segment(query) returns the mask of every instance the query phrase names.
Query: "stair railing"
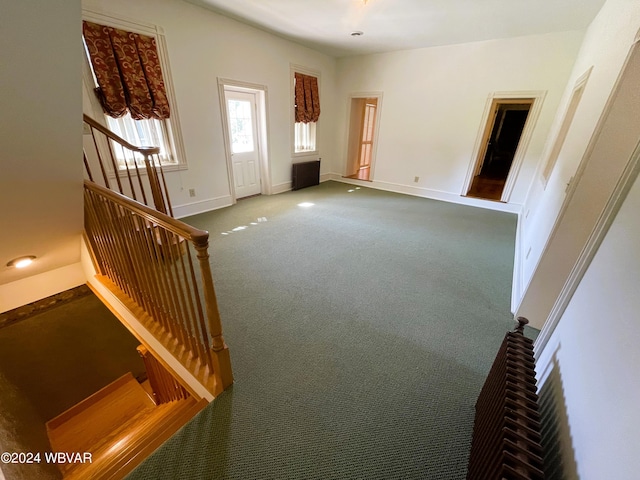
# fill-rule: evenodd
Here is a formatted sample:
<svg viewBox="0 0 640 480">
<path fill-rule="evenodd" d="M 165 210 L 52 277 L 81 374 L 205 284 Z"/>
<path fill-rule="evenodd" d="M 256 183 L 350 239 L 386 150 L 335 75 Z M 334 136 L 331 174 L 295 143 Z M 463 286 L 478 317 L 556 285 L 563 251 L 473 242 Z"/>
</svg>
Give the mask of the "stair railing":
<svg viewBox="0 0 640 480">
<path fill-rule="evenodd" d="M 229 352 L 224 340 L 211 271 L 208 249 L 208 232 L 197 229 L 96 183 L 84 180 L 85 209 L 85 230 L 98 272 L 97 278 L 125 303 L 147 329 L 193 374 L 216 396 L 233 383 Z"/>
<path fill-rule="evenodd" d="M 88 179 L 149 206 L 152 201 L 152 207 L 161 212 L 173 216 L 173 212 L 159 155 L 160 147 L 138 147 L 131 144 L 84 113 L 83 118 L 85 129 L 85 133 L 91 135 L 91 140 L 84 143 L 84 160 L 85 172 Z M 100 170 L 98 175 L 94 174 L 94 170 Z"/>
<path fill-rule="evenodd" d="M 187 389 L 179 383 L 176 379 L 144 345 L 138 345 L 137 350 L 144 363 L 150 387 L 153 393 L 154 402 L 158 405 L 178 400 L 189 398 L 190 395 Z"/>
</svg>

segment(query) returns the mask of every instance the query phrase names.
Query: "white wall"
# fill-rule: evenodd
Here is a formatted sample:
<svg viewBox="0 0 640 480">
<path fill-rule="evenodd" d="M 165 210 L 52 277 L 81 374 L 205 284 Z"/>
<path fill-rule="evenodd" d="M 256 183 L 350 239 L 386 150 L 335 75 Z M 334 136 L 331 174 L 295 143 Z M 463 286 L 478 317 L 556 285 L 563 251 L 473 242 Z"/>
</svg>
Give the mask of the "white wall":
<svg viewBox="0 0 640 480">
<path fill-rule="evenodd" d="M 290 188 L 292 155 L 291 124 L 292 116 L 290 64 L 300 65 L 319 72 L 321 105 L 319 155 L 322 159 L 322 173 L 332 171 L 334 158 L 333 126 L 331 119 L 334 115 L 335 59 L 194 5 L 176 0 L 83 0 L 83 7 L 90 10 L 154 24 L 163 28 L 165 33 L 173 81 L 189 169 L 168 174 L 167 179 L 171 193 L 172 203 L 182 211 L 195 211 L 230 204 L 230 198 L 217 79 L 222 78 L 267 86 L 269 150 L 272 184 L 276 190 Z M 190 199 L 187 191 L 195 187 L 197 196 Z"/>
<path fill-rule="evenodd" d="M 592 190 L 585 192 L 584 201 L 578 202 L 566 194 L 567 184 L 582 162 L 583 167 L 594 160 L 588 146 L 594 144 L 600 131 L 597 127 L 610 96 L 640 25 L 640 2 L 628 0 L 609 0 L 589 27 L 569 81 L 545 151 L 547 154 L 559 127 L 576 80 L 592 67 L 592 71 L 574 119 L 545 190 L 540 178 L 546 157 L 541 164 L 527 199 L 521 224 L 520 258 L 522 262 L 519 283 L 522 294 L 517 314 L 527 316 L 535 327 L 540 328 L 545 321 L 568 275 L 583 247 L 610 192 L 610 185 L 614 183 L 619 173 L 614 168 L 604 169 L 599 183 L 595 183 Z M 637 122 L 618 121 L 617 134 L 613 132 L 608 144 L 609 156 L 616 148 L 619 161 L 626 161 L 635 146 L 638 128 Z M 558 221 L 559 211 L 567 211 L 570 202 L 574 209 L 571 218 L 564 218 L 562 226 Z M 577 188 L 578 182 L 574 182 L 572 188 Z"/>
<path fill-rule="evenodd" d="M 640 304 L 640 216 L 640 178 L 635 183 L 581 282 L 544 351 L 538 355 L 537 371 L 542 374 L 556 349 L 562 379 L 567 412 L 580 480 L 599 480 L 603 479 L 636 480 L 640 469 L 640 459 L 637 449 L 640 424 L 638 371 L 640 367 L 640 324 L 639 320 Z"/>
<path fill-rule="evenodd" d="M 338 100 L 338 154 L 341 160 L 339 174 L 344 173 L 347 150 L 348 95 L 355 92 L 382 91 L 384 96 L 381 112 L 374 184 L 392 186 L 401 191 L 412 189 L 411 193 L 438 198 L 444 194 L 450 199 L 459 199 L 473 155 L 474 146 L 483 122 L 483 114 L 488 96 L 494 92 L 531 91 L 546 91 L 547 95 L 510 201 L 514 205 L 522 204 L 543 149 L 546 138 L 582 39 L 583 32 L 565 32 L 555 34 L 539 35 L 347 58 L 338 60 L 339 85 Z M 419 183 L 414 183 L 414 176 L 420 176 Z"/>
<path fill-rule="evenodd" d="M 33 0 L 26 2 L 1 0 L 0 31 L 1 56 L 0 81 L 0 130 L 2 137 L 0 162 L 0 312 L 13 308 L 11 290 L 13 283 L 46 272 L 58 270 L 78 264 L 80 257 L 80 237 L 83 223 L 81 125 L 81 80 L 80 1 Z M 62 278 L 53 278 L 50 274 L 45 282 L 38 281 L 36 285 L 21 283 L 30 302 L 78 284 L 76 278 L 71 285 Z M 22 255 L 36 255 L 39 260 L 28 269 L 18 270 L 6 266 L 7 261 Z"/>
</svg>

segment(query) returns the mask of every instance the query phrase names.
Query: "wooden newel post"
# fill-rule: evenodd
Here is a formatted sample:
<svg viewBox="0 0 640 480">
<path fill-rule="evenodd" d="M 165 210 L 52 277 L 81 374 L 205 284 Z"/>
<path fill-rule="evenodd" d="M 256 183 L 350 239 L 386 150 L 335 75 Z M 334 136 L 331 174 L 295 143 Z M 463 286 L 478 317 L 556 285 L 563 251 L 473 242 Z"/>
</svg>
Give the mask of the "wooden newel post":
<svg viewBox="0 0 640 480">
<path fill-rule="evenodd" d="M 203 239 L 195 239 L 194 244 L 199 262 L 202 278 L 207 321 L 212 343 L 210 355 L 212 360 L 213 372 L 216 379 L 215 394 L 216 396 L 232 384 L 233 380 L 229 351 L 222 334 L 222 328 L 209 261 L 208 246 L 208 236 Z"/>
</svg>

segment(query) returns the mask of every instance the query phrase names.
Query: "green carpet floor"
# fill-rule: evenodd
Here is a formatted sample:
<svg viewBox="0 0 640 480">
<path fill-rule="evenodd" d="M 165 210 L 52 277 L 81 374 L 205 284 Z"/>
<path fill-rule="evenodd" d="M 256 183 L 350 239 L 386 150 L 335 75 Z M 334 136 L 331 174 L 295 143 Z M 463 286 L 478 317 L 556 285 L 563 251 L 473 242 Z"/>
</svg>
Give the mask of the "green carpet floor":
<svg viewBox="0 0 640 480">
<path fill-rule="evenodd" d="M 328 181 L 319 186 L 285 194 L 241 200 L 236 206 L 188 218 L 187 222 L 210 231 L 211 261 L 226 339 L 230 349 L 236 383 L 167 442 L 129 476 L 129 480 L 154 479 L 465 479 L 474 413 L 474 403 L 504 335 L 514 324 L 509 310 L 516 222 L 514 215 L 390 193 Z M 309 207 L 297 206 L 302 202 L 315 203 Z"/>
</svg>

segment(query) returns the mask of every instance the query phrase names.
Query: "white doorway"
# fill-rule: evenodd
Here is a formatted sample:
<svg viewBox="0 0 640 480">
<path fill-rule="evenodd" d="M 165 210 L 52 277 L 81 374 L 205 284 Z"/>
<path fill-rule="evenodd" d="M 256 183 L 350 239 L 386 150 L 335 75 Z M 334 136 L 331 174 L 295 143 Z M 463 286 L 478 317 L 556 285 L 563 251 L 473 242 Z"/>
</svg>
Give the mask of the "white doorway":
<svg viewBox="0 0 640 480">
<path fill-rule="evenodd" d="M 239 199 L 264 193 L 269 194 L 269 189 L 264 187 L 268 184 L 268 173 L 266 139 L 266 87 L 252 86 L 242 83 L 219 79 L 223 118 L 223 126 L 228 167 L 229 181 L 233 202 Z"/>
<path fill-rule="evenodd" d="M 373 180 L 373 173 L 380 106 L 381 94 L 374 94 L 367 96 L 352 96 L 350 107 L 350 120 L 348 138 L 348 144 L 347 161 L 345 177 L 349 178 L 369 181 Z"/>
</svg>

